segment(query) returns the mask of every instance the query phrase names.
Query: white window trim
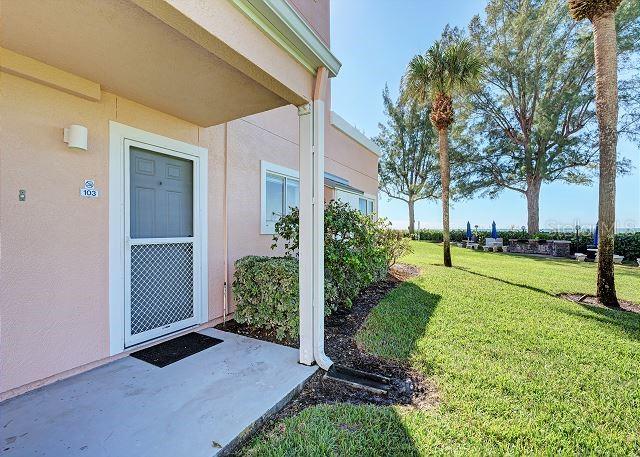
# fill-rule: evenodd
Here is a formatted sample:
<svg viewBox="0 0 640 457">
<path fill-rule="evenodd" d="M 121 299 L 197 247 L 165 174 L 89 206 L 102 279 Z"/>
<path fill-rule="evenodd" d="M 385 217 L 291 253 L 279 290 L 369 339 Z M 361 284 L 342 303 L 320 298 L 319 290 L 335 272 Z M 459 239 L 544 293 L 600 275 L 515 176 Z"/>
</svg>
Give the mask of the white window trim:
<svg viewBox="0 0 640 457">
<path fill-rule="evenodd" d="M 368 202 L 371 201 L 373 202 L 373 212 L 372 214 L 376 215 L 377 213 L 377 200 L 376 196 L 369 194 L 359 194 L 359 198 L 363 198 L 367 200 Z M 366 214 L 367 216 L 371 214 Z"/>
<path fill-rule="evenodd" d="M 358 206 L 353 209 L 359 210 L 359 198 L 363 198 L 369 201 L 373 201 L 374 204 L 373 213 L 377 218 L 378 206 L 378 199 L 376 195 L 353 192 L 347 190 L 341 189 L 336 189 L 343 193 L 349 194 L 354 196 L 358 198 Z M 338 195 L 336 195 L 336 199 L 339 199 Z"/>
<path fill-rule="evenodd" d="M 198 186 L 197 193 L 199 213 L 199 246 L 194 254 L 200 256 L 200 311 L 199 320 L 201 324 L 208 321 L 208 220 L 207 215 L 208 149 L 148 132 L 110 120 L 109 125 L 109 346 L 110 356 L 125 352 L 125 225 L 125 202 L 124 149 L 126 139 L 173 151 L 178 155 L 182 154 L 198 158 Z"/>
<path fill-rule="evenodd" d="M 271 173 L 299 180 L 299 172 L 296 170 L 262 160 L 261 161 L 261 212 L 260 216 L 261 224 L 261 229 L 260 233 L 263 235 L 273 235 L 275 232 L 275 228 L 267 223 L 266 210 L 266 177 L 267 173 Z"/>
</svg>

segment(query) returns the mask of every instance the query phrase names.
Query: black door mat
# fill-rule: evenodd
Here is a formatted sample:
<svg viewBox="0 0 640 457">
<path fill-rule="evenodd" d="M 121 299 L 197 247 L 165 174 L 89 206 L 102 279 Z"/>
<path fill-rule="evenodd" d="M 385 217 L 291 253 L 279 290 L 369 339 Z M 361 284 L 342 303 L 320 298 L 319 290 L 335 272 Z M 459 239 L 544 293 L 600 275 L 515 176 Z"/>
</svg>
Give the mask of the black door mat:
<svg viewBox="0 0 640 457">
<path fill-rule="evenodd" d="M 198 333 L 193 332 L 135 352 L 129 354 L 133 357 L 161 368 L 197 353 L 223 342 L 222 340 Z"/>
</svg>

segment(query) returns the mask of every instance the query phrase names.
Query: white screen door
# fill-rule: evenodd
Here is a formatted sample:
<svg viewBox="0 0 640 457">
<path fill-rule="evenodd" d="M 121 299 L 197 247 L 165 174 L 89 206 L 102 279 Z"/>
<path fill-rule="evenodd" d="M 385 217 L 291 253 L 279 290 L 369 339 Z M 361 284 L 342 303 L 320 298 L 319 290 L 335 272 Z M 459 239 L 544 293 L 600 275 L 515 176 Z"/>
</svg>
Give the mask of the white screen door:
<svg viewBox="0 0 640 457">
<path fill-rule="evenodd" d="M 185 328 L 199 323 L 200 316 L 199 275 L 200 265 L 198 224 L 196 218 L 198 214 L 198 199 L 194 198 L 198 175 L 198 158 L 161 148 L 125 139 L 124 147 L 125 207 L 125 346 L 129 347 Z"/>
</svg>

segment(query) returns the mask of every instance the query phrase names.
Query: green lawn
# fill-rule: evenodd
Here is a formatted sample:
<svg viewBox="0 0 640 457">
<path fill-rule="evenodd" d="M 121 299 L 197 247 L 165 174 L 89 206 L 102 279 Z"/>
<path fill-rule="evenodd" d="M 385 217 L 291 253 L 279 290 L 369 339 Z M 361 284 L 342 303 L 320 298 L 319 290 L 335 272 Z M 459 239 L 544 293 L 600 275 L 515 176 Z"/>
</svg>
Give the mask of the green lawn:
<svg viewBox="0 0 640 457">
<path fill-rule="evenodd" d="M 349 456 L 459 454 L 563 454 L 640 455 L 640 315 L 586 307 L 554 297 L 559 292 L 594 293 L 595 265 L 562 260 L 539 259 L 453 248 L 454 269 L 441 267 L 441 246 L 423 242 L 415 242 L 415 253 L 403 260 L 421 267 L 421 276 L 396 288 L 372 313 L 358 337 L 367 350 L 380 356 L 405 360 L 435 381 L 442 395 L 439 407 L 424 411 L 400 407 L 391 408 L 336 405 L 310 408 L 280 424 L 273 433 L 257 438 L 247 450 L 248 455 L 330 455 Z M 640 268 L 623 266 L 616 269 L 618 297 L 640 302 Z"/>
</svg>

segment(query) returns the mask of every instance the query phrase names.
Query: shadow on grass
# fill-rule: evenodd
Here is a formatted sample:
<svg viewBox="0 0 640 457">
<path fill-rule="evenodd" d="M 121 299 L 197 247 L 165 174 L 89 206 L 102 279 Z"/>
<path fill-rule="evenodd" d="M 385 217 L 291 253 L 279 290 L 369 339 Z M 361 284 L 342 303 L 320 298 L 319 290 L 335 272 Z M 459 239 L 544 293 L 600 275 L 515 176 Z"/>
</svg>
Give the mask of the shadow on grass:
<svg viewBox="0 0 640 457">
<path fill-rule="evenodd" d="M 363 343 L 367 351 L 382 357 L 406 361 L 417 348 L 417 342 L 424 335 L 430 320 L 436 308 L 442 297 L 427 291 L 414 282 L 405 282 L 389 293 L 381 303 L 372 311 L 359 332 L 358 340 Z"/>
<path fill-rule="evenodd" d="M 309 407 L 297 415 L 286 419 L 267 434 L 256 438 L 244 452 L 244 456 L 330 456 L 360 457 L 365 456 L 404 456 L 417 457 L 421 454 L 402 416 L 395 408 L 366 405 L 351 405 L 344 402 L 332 405 L 321 405 Z"/>
<path fill-rule="evenodd" d="M 560 310 L 564 313 L 582 319 L 588 319 L 600 323 L 614 325 L 620 328 L 634 340 L 640 340 L 640 314 L 625 311 L 609 309 L 582 303 L 576 303 L 585 310 L 594 314 L 586 314 L 569 310 Z"/>
<path fill-rule="evenodd" d="M 514 282 L 481 273 L 472 270 L 465 267 L 455 266 L 454 268 L 465 272 L 471 274 L 482 277 L 488 279 L 493 280 L 509 285 L 521 288 L 553 297 L 557 296 L 543 289 L 528 285 Z"/>
</svg>

